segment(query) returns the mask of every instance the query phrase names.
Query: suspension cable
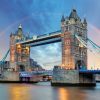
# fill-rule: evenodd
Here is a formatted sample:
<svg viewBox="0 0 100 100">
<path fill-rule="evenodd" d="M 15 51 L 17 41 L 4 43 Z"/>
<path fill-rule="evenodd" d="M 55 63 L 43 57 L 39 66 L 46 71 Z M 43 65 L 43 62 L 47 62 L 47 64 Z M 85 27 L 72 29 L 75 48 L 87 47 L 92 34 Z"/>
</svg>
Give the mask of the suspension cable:
<svg viewBox="0 0 100 100">
<path fill-rule="evenodd" d="M 4 63 L 6 58 L 7 58 L 8 55 L 10 51 L 10 48 L 5 55 L 0 62 L 0 65 Z"/>
</svg>

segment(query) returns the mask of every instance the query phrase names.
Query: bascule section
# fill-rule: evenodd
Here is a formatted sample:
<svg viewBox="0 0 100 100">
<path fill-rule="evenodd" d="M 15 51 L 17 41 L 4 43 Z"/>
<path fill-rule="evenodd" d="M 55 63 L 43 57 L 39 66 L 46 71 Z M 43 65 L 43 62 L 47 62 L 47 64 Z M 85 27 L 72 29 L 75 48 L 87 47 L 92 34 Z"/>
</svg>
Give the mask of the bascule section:
<svg viewBox="0 0 100 100">
<path fill-rule="evenodd" d="M 14 71 L 25 71 L 29 70 L 30 62 L 29 64 L 30 60 L 29 62 L 30 54 L 30 47 L 26 45 L 22 46 L 24 45 L 18 44 L 16 44 L 20 41 L 23 41 L 29 37 L 26 37 L 23 33 L 22 27 L 23 26 L 19 25 L 18 30 L 16 33 L 11 33 L 10 38 L 10 68 Z"/>
<path fill-rule="evenodd" d="M 62 67 L 66 68 L 67 69 L 86 69 L 87 65 L 87 48 L 83 46 L 84 45 L 80 43 L 80 42 L 76 37 L 76 35 L 81 36 L 79 37 L 85 41 L 87 41 L 87 22 L 85 18 L 82 21 L 81 19 L 78 15 L 76 10 L 74 9 L 73 8 L 69 16 L 70 17 L 66 17 L 62 16 L 61 23 L 62 39 Z"/>
</svg>

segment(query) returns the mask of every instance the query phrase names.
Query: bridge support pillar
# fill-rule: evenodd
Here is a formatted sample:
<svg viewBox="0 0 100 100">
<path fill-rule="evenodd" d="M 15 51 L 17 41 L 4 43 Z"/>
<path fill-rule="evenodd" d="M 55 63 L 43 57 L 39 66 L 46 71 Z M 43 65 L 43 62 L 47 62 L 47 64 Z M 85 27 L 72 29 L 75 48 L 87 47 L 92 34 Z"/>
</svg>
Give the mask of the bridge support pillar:
<svg viewBox="0 0 100 100">
<path fill-rule="evenodd" d="M 95 86 L 96 84 L 95 79 L 93 74 L 89 75 L 91 74 L 87 75 L 89 74 L 80 74 L 78 70 L 70 70 L 58 68 L 54 68 L 53 73 L 53 78 L 51 84 L 53 86 Z"/>
<path fill-rule="evenodd" d="M 79 79 L 80 85 L 81 85 L 85 86 L 83 85 L 88 86 L 95 86 L 96 85 L 95 76 L 94 74 L 90 73 L 79 73 Z"/>
</svg>

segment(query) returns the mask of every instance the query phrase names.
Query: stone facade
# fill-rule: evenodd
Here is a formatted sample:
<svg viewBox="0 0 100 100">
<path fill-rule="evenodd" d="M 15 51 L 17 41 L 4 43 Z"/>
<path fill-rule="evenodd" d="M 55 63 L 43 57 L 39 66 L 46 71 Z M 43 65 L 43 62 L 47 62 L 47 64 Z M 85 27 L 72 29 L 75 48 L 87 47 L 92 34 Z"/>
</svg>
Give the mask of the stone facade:
<svg viewBox="0 0 100 100">
<path fill-rule="evenodd" d="M 19 24 L 18 31 L 15 33 L 11 33 L 10 38 L 10 68 L 15 71 L 21 71 L 28 70 L 30 65 L 30 60 L 29 62 L 30 54 L 30 47 L 25 45 L 24 46 L 20 44 L 18 44 L 18 42 L 23 40 L 27 38 L 23 33 L 22 28 L 21 24 L 20 26 Z"/>
<path fill-rule="evenodd" d="M 95 86 L 96 85 L 95 76 L 93 74 L 87 73 L 80 73 L 79 70 L 70 70 L 63 68 L 62 69 L 59 65 L 58 67 L 54 67 L 53 72 L 53 77 L 51 83 L 51 85 L 56 86 Z"/>
<path fill-rule="evenodd" d="M 67 83 L 67 84 L 69 83 L 72 84 L 70 83 L 75 84 L 79 83 L 79 74 L 78 70 L 66 70 L 62 68 L 59 67 L 59 68 L 53 70 L 53 76 L 52 83 L 60 83 L 58 84 L 63 83 Z"/>
<path fill-rule="evenodd" d="M 87 41 L 87 23 L 85 18 L 82 22 L 81 20 L 77 13 L 78 12 L 74 9 L 73 8 L 70 14 L 68 18 L 67 16 L 66 19 L 63 15 L 61 21 L 62 38 L 62 67 L 68 69 L 80 69 L 78 68 L 82 67 L 86 68 L 87 64 L 87 48 L 82 45 L 75 36 L 75 34 L 76 34 L 81 37 L 84 41 Z"/>
</svg>

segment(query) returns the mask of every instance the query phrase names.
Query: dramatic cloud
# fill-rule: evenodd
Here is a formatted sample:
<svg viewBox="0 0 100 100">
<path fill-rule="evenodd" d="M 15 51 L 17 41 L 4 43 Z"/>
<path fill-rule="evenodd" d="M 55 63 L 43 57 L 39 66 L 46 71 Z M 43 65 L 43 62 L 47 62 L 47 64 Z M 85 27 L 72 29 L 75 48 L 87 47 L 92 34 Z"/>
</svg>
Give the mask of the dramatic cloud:
<svg viewBox="0 0 100 100">
<path fill-rule="evenodd" d="M 79 15 L 82 19 L 85 16 L 87 19 L 92 25 L 93 26 L 89 25 L 88 31 L 89 29 L 89 37 L 95 41 L 96 43 L 100 45 L 100 40 L 99 42 L 100 35 L 99 31 L 97 31 L 100 27 L 99 18 L 100 20 L 100 12 L 99 14 L 100 8 L 100 0 L 59 0 L 9 0 L 0 0 L 0 58 L 2 58 L 8 49 L 9 47 L 9 36 L 11 32 L 16 32 L 17 28 L 20 23 L 23 25 L 23 32 L 25 33 L 30 32 L 30 34 L 31 36 L 35 34 L 43 34 L 58 30 L 60 29 L 60 22 L 62 14 L 63 14 L 66 16 L 68 16 L 72 8 L 76 8 Z M 43 63 L 51 61 L 51 62 L 55 60 L 53 59 L 61 60 L 61 50 L 60 45 L 62 44 L 52 44 L 50 45 L 32 48 L 32 50 L 31 57 L 35 59 L 40 63 L 43 64 Z M 46 59 L 47 57 L 48 59 L 48 60 Z M 91 65 L 93 65 L 92 62 Z M 100 66 L 100 64 L 97 65 Z M 45 46 L 45 50 L 44 48 Z"/>
<path fill-rule="evenodd" d="M 38 60 L 38 63 L 42 65 L 42 66 L 47 69 L 51 69 L 55 66 L 53 65 L 57 65 L 61 64 L 61 43 L 53 43 L 55 44 L 50 44 L 42 46 L 37 47 L 33 47 L 31 50 L 31 57 L 35 59 L 37 62 Z"/>
</svg>

